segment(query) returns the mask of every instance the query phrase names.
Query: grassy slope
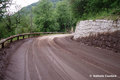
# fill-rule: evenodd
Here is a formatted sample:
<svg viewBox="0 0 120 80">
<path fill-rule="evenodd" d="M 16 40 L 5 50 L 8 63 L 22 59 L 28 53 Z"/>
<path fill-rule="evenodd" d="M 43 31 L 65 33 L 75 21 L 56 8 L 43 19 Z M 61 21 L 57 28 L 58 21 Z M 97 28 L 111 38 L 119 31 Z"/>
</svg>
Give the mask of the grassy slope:
<svg viewBox="0 0 120 80">
<path fill-rule="evenodd" d="M 97 13 L 93 14 L 93 13 L 84 14 L 79 20 L 81 21 L 82 20 L 90 20 L 103 19 L 113 20 L 117 20 L 120 19 L 120 8 L 118 9 L 114 9 L 113 7 L 113 9 L 106 11 L 101 11 Z"/>
</svg>

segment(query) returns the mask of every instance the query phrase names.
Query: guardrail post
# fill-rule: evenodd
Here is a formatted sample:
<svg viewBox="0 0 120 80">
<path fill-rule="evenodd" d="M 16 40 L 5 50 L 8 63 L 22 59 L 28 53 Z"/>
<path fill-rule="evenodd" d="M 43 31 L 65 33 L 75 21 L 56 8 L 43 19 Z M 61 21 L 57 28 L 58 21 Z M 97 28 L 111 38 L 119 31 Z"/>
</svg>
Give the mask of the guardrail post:
<svg viewBox="0 0 120 80">
<path fill-rule="evenodd" d="M 4 48 L 4 41 L 2 44 L 2 48 Z"/>
<path fill-rule="evenodd" d="M 23 34 L 23 38 L 24 40 L 24 36 Z"/>
<path fill-rule="evenodd" d="M 28 37 L 29 39 L 29 34 Z"/>
<path fill-rule="evenodd" d="M 14 38 L 10 39 L 10 43 L 14 40 L 12 39 Z"/>
<path fill-rule="evenodd" d="M 17 36 L 17 40 L 19 40 L 19 36 Z"/>
<path fill-rule="evenodd" d="M 33 34 L 33 37 L 35 37 L 35 34 Z"/>
</svg>

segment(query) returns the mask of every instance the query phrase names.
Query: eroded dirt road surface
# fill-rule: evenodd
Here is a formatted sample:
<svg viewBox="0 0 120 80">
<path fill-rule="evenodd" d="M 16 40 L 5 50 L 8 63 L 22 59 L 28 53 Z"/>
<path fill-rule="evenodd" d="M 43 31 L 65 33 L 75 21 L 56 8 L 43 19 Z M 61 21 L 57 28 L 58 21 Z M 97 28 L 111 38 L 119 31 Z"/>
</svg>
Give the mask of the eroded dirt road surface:
<svg viewBox="0 0 120 80">
<path fill-rule="evenodd" d="M 79 42 L 73 41 L 71 38 L 72 35 L 68 34 L 60 35 L 52 35 L 35 38 L 24 41 L 12 54 L 9 60 L 9 64 L 7 69 L 6 72 L 5 80 L 120 80 L 120 55 L 119 53 L 115 53 L 111 51 L 101 49 L 89 46 L 87 46 Z M 116 78 L 115 76 L 116 74 Z"/>
</svg>

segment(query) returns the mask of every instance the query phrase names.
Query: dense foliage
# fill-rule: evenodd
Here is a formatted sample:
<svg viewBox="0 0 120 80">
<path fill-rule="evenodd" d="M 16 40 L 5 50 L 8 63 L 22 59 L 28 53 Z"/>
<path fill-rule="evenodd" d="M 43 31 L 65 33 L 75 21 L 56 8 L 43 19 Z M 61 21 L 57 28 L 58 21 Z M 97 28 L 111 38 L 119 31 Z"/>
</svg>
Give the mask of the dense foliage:
<svg viewBox="0 0 120 80">
<path fill-rule="evenodd" d="M 48 0 L 41 0 L 43 1 L 39 1 L 41 2 L 36 6 L 34 10 L 35 16 L 35 23 L 38 29 L 38 31 L 48 32 L 52 31 L 56 31 L 59 30 L 59 26 L 57 22 L 55 21 L 57 21 L 55 17 L 57 17 L 54 15 L 56 15 L 54 11 L 53 5 L 52 2 L 51 2 Z"/>
<path fill-rule="evenodd" d="M 74 17 L 78 18 L 76 19 L 82 19 L 80 20 L 87 19 L 91 19 L 104 18 L 113 17 L 113 19 L 116 19 L 116 15 L 118 17 L 120 14 L 120 0 L 70 0 L 71 8 L 72 6 L 72 11 L 74 15 Z"/>
<path fill-rule="evenodd" d="M 10 1 L 8 0 L 0 0 L 0 21 L 2 19 L 5 12 L 6 12 L 6 8 L 7 8 Z"/>
<path fill-rule="evenodd" d="M 56 6 L 56 10 L 57 16 L 56 15 L 57 21 L 58 22 L 60 27 L 60 31 L 70 31 L 71 27 L 74 25 L 74 21 L 75 21 L 73 17 L 72 18 L 72 14 L 69 3 L 66 1 L 62 1 L 58 2 Z"/>
<path fill-rule="evenodd" d="M 9 6 L 11 2 L 10 0 L 0 0 L 0 38 L 7 36 L 4 34 L 6 34 L 11 31 L 9 30 L 12 30 L 11 25 L 12 24 L 10 20 L 10 15 L 6 15 L 7 10 L 6 10 Z M 5 20 L 6 17 L 7 20 Z"/>
<path fill-rule="evenodd" d="M 47 32 L 52 31 L 65 31 L 70 30 L 71 27 L 73 23 L 73 20 L 71 19 L 73 19 L 71 15 L 72 13 L 70 9 L 69 4 L 66 0 L 62 1 L 60 1 L 57 3 L 56 3 L 55 7 L 54 5 L 51 1 L 47 0 L 42 0 L 34 9 L 35 16 L 34 20 L 37 27 L 38 31 L 43 31 Z"/>
</svg>

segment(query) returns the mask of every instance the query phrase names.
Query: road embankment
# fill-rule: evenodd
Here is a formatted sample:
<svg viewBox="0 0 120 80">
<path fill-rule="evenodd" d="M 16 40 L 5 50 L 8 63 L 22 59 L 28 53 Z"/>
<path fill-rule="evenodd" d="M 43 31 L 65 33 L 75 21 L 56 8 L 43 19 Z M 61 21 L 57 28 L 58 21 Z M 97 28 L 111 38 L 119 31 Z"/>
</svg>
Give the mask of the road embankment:
<svg viewBox="0 0 120 80">
<path fill-rule="evenodd" d="M 116 52 L 120 52 L 120 20 L 84 20 L 86 21 L 81 21 L 77 24 L 73 39 L 89 45 L 92 46 L 98 47 L 100 48 L 112 50 Z"/>
<path fill-rule="evenodd" d="M 115 52 L 120 52 L 120 31 L 116 31 L 111 33 L 108 32 L 104 33 L 100 33 L 96 35 L 91 35 L 87 37 L 83 37 L 76 40 L 79 42 L 81 42 L 86 44 L 90 46 L 101 47 L 99 48 L 107 49 L 111 50 Z"/>
</svg>

